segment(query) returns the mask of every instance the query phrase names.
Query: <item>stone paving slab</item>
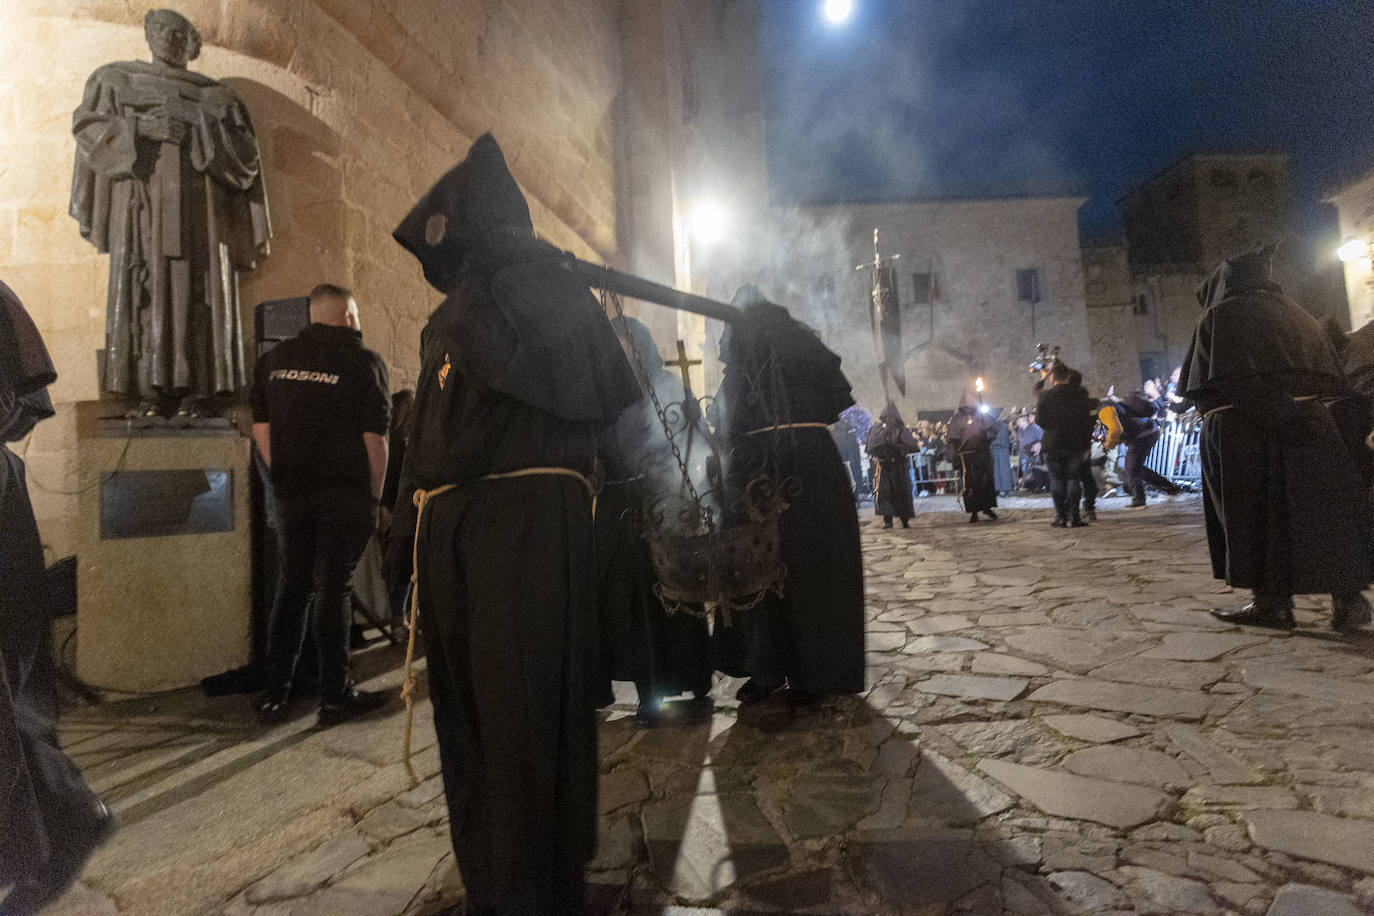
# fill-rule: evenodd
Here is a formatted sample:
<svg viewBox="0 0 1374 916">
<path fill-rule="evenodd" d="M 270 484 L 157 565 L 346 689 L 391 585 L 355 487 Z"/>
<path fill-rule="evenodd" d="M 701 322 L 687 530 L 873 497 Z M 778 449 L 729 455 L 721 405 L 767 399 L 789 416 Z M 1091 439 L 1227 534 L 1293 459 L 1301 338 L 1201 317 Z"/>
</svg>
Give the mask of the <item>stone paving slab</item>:
<svg viewBox="0 0 1374 916">
<path fill-rule="evenodd" d="M 1205 694 L 1172 688 L 1152 687 L 1089 679 L 1055 681 L 1033 692 L 1028 698 L 1032 702 L 1054 703 L 1065 705 L 1192 721 L 1201 719 L 1209 713 L 1214 701 Z"/>
<path fill-rule="evenodd" d="M 1330 816 L 1307 811 L 1287 810 L 1251 810 L 1241 813 L 1249 828 L 1250 836 L 1257 845 L 1305 858 L 1350 868 L 1374 875 L 1374 822 Z"/>
<path fill-rule="evenodd" d="M 982 760 L 977 768 L 1002 783 L 1045 813 L 1067 818 L 1086 820 L 1121 828 L 1133 827 L 1155 819 L 1163 813 L 1170 799 L 1166 795 L 1138 786 L 1079 776 L 997 760 Z"/>
<path fill-rule="evenodd" d="M 1142 733 L 1137 729 L 1118 721 L 1090 714 L 1068 714 L 1066 715 L 1046 715 L 1041 718 L 1042 722 L 1061 733 L 1080 740 L 1096 743 L 1107 743 L 1137 736 Z"/>
</svg>

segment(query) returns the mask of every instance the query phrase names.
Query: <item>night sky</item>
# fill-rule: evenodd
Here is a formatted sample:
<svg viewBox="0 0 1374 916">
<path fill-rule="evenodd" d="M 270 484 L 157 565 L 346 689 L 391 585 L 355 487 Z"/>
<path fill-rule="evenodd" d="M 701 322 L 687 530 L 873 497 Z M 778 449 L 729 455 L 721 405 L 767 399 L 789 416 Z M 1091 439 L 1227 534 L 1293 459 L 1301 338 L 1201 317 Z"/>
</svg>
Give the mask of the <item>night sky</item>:
<svg viewBox="0 0 1374 916">
<path fill-rule="evenodd" d="M 1374 165 L 1374 3 L 1369 0 L 1180 0 L 1168 3 L 1151 0 L 855 0 L 853 17 L 837 27 L 823 19 L 820 0 L 763 0 L 762 42 L 772 191 L 779 202 L 1083 192 L 1091 197 L 1079 215 L 1084 236 L 1097 238 L 1120 226 L 1115 200 L 1189 151 L 1287 151 L 1303 248 L 1335 244 L 1334 208 L 1319 203 L 1326 192 Z"/>
</svg>

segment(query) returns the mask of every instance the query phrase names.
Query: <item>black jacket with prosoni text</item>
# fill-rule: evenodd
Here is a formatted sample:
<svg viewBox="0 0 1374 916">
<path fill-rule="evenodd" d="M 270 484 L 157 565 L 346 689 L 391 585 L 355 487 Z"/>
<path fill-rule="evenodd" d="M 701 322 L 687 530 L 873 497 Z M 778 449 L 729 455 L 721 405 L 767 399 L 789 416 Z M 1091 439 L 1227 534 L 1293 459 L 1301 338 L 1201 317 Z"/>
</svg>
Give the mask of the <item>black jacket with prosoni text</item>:
<svg viewBox="0 0 1374 916">
<path fill-rule="evenodd" d="M 347 327 L 311 324 L 295 337 L 281 343 L 257 361 L 252 397 L 253 422 L 270 424 L 271 479 L 275 496 L 289 499 L 324 490 L 369 491 L 370 470 L 363 436 L 365 432 L 388 435 L 390 400 L 388 374 L 381 356 L 362 346 L 361 332 Z"/>
</svg>

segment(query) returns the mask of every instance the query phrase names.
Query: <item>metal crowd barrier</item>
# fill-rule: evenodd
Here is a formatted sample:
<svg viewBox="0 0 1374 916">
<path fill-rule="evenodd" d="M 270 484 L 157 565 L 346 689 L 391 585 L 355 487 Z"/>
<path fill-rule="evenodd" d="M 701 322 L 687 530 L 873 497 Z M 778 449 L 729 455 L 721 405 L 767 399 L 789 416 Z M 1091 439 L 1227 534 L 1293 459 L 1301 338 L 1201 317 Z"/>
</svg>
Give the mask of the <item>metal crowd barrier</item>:
<svg viewBox="0 0 1374 916">
<path fill-rule="evenodd" d="M 1146 462 L 1147 467 L 1174 482 L 1180 484 L 1200 485 L 1201 477 L 1200 443 L 1201 431 L 1201 419 L 1195 415 L 1160 425 L 1160 437 Z"/>
<path fill-rule="evenodd" d="M 920 493 L 923 486 L 938 493 L 956 492 L 958 487 L 958 473 L 952 466 L 946 469 L 940 469 L 938 465 L 945 462 L 935 455 L 914 454 L 907 457 L 912 472 L 913 490 L 914 496 Z"/>
</svg>

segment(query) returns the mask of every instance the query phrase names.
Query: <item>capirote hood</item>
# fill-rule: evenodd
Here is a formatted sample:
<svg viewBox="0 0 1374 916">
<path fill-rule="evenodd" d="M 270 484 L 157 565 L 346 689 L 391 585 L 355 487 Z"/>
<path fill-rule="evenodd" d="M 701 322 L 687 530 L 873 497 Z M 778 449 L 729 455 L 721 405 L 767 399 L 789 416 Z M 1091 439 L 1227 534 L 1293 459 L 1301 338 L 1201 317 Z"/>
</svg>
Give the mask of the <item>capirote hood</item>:
<svg viewBox="0 0 1374 916">
<path fill-rule="evenodd" d="M 890 427 L 901 427 L 905 425 L 898 408 L 893 402 L 888 402 L 881 412 L 879 416 L 880 421 Z"/>
<path fill-rule="evenodd" d="M 1276 243 L 1258 247 L 1226 259 L 1200 284 L 1196 291 L 1199 304 L 1204 308 L 1212 307 L 1227 298 L 1242 292 L 1257 290 L 1281 292 L 1281 287 L 1271 279 Z"/>
<path fill-rule="evenodd" d="M 533 227 L 528 205 L 508 167 L 500 146 L 488 132 L 477 139 L 463 160 L 442 177 L 421 199 L 393 233 L 393 237 L 420 261 L 427 281 L 441 293 L 451 293 L 466 256 L 491 236 L 533 237 Z"/>
<path fill-rule="evenodd" d="M 958 407 L 961 411 L 970 412 L 976 412 L 979 404 L 975 390 L 969 386 L 964 388 Z"/>
</svg>

